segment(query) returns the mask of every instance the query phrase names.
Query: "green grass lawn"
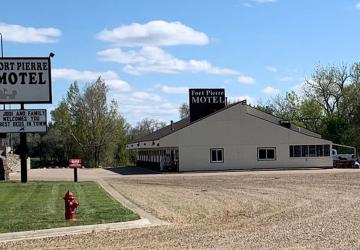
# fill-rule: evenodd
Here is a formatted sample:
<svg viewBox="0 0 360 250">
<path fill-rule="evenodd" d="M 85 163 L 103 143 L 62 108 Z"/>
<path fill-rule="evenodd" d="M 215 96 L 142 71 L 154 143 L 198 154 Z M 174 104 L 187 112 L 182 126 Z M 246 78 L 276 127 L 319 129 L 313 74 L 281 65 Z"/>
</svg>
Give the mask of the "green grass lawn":
<svg viewBox="0 0 360 250">
<path fill-rule="evenodd" d="M 11 182 L 0 182 L 0 233 L 21 231 L 59 227 L 79 225 L 129 221 L 139 219 L 139 216 L 126 208 L 116 201 L 105 191 L 94 182 L 80 182 L 76 183 L 70 182 L 31 182 L 27 183 Z M 77 209 L 77 221 L 65 221 L 64 214 L 64 202 L 63 197 L 68 190 L 74 192 L 75 198 L 81 203 Z"/>
</svg>

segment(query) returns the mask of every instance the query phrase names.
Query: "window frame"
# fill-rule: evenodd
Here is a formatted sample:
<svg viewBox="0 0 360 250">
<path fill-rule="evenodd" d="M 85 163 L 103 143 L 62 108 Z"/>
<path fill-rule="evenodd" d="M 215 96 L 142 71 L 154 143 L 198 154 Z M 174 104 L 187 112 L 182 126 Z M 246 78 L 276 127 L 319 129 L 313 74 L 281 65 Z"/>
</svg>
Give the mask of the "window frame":
<svg viewBox="0 0 360 250">
<path fill-rule="evenodd" d="M 210 163 L 224 163 L 224 148 L 210 148 Z M 212 154 L 213 151 L 217 152 L 215 153 L 216 155 L 216 159 L 217 160 L 213 161 Z M 222 159 L 220 162 L 218 159 L 218 152 L 221 152 Z"/>
<path fill-rule="evenodd" d="M 314 158 L 329 157 L 331 153 L 331 148 L 332 148 L 330 144 L 304 144 L 300 145 L 294 144 L 293 145 L 289 145 L 289 158 Z M 295 153 L 295 148 L 300 148 L 300 156 L 297 156 L 299 155 Z"/>
<path fill-rule="evenodd" d="M 276 151 L 276 147 L 257 147 L 257 160 L 260 161 L 276 161 L 277 159 Z M 260 159 L 259 156 L 259 151 L 261 150 L 265 150 L 266 152 L 266 158 L 264 159 Z M 274 158 L 268 158 L 268 150 L 273 150 L 274 152 Z"/>
</svg>

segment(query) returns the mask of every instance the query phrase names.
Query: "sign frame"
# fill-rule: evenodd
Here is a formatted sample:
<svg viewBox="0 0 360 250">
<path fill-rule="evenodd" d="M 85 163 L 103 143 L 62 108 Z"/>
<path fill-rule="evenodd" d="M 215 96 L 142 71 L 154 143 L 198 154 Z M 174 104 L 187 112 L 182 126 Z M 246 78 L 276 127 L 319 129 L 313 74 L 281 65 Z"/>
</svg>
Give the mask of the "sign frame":
<svg viewBox="0 0 360 250">
<path fill-rule="evenodd" d="M 14 100 L 16 101 L 6 100 L 1 100 L 0 98 L 0 104 L 40 104 L 44 103 L 51 104 L 52 102 L 52 86 L 51 67 L 51 62 L 50 57 L 0 57 L 0 63 L 1 61 L 12 60 L 19 60 L 17 61 L 26 60 L 35 60 L 33 61 L 40 60 L 47 60 L 48 66 L 48 70 L 47 68 L 48 74 L 48 96 L 47 100 L 37 101 L 36 100 L 26 101 Z M 6 70 L 1 70 L 4 71 Z"/>
<path fill-rule="evenodd" d="M 79 158 L 71 158 L 73 159 L 69 159 L 68 162 L 68 167 L 71 168 L 80 168 L 82 167 L 81 163 L 82 165 L 82 160 Z"/>
<path fill-rule="evenodd" d="M 213 113 L 218 110 L 222 109 L 226 107 L 226 101 L 225 88 L 189 88 L 189 110 L 190 122 L 193 122 Z"/>
</svg>

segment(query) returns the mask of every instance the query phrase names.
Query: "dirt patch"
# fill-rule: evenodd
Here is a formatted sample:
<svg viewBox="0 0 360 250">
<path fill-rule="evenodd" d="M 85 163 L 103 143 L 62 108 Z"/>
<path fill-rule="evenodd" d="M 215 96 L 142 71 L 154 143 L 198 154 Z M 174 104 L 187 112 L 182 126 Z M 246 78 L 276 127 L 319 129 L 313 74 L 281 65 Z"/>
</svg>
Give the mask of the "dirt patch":
<svg viewBox="0 0 360 250">
<path fill-rule="evenodd" d="M 236 174 L 232 173 L 215 175 L 177 175 L 108 179 L 109 183 L 124 196 L 148 212 L 164 220 L 169 221 L 172 225 L 150 228 L 94 233 L 90 234 L 4 243 L 0 247 L 15 249 L 64 248 L 74 245 L 89 249 L 102 248 L 112 249 L 129 248 L 181 249 L 186 248 L 224 248 L 228 249 L 243 248 L 274 248 L 339 249 L 360 248 L 360 172 L 342 172 L 316 173 L 299 171 L 295 173 L 273 172 L 254 174 Z"/>
</svg>

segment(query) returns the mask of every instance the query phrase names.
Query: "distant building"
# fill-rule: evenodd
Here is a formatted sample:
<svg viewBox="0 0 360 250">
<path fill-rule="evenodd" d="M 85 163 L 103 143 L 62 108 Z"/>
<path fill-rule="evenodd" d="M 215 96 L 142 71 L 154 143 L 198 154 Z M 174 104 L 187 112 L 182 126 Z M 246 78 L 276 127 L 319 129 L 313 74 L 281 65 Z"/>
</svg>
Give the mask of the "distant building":
<svg viewBox="0 0 360 250">
<path fill-rule="evenodd" d="M 164 170 L 184 171 L 246 169 L 285 168 L 332 167 L 333 161 L 331 156 L 332 142 L 324 139 L 318 134 L 263 112 L 252 107 L 243 102 L 238 102 L 221 108 L 194 121 L 190 122 L 190 117 L 171 124 L 126 145 L 127 150 L 135 150 L 137 157 L 137 165 L 155 167 Z"/>
</svg>

